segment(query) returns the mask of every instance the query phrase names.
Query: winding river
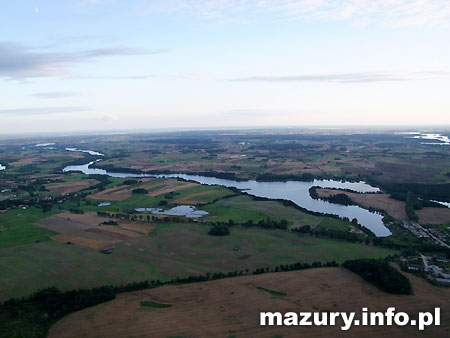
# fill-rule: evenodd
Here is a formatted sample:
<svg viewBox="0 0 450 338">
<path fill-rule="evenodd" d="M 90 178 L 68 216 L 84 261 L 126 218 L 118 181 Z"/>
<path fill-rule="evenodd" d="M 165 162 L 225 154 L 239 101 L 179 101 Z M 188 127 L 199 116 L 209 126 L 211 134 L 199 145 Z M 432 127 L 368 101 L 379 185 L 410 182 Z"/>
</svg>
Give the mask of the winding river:
<svg viewBox="0 0 450 338">
<path fill-rule="evenodd" d="M 296 181 L 278 182 L 260 182 L 252 180 L 246 181 L 237 181 L 196 175 L 182 174 L 170 174 L 162 175 L 140 174 L 109 172 L 103 169 L 89 168 L 96 160 L 83 165 L 78 165 L 68 166 L 63 169 L 64 172 L 75 171 L 79 171 L 88 175 L 96 174 L 122 178 L 158 177 L 175 178 L 180 178 L 208 185 L 218 185 L 226 187 L 232 187 L 244 190 L 249 194 L 254 196 L 275 199 L 282 199 L 291 201 L 298 205 L 311 211 L 337 215 L 341 217 L 356 218 L 361 225 L 369 229 L 379 237 L 383 237 L 391 235 L 389 229 L 385 227 L 382 221 L 382 215 L 379 213 L 371 212 L 358 206 L 347 206 L 335 204 L 320 200 L 312 199 L 309 194 L 309 189 L 313 186 L 317 186 L 325 188 L 336 188 L 349 189 L 353 191 L 362 193 L 369 192 L 379 192 L 378 188 L 371 186 L 364 182 L 345 182 L 330 180 L 315 180 L 311 182 Z"/>
</svg>

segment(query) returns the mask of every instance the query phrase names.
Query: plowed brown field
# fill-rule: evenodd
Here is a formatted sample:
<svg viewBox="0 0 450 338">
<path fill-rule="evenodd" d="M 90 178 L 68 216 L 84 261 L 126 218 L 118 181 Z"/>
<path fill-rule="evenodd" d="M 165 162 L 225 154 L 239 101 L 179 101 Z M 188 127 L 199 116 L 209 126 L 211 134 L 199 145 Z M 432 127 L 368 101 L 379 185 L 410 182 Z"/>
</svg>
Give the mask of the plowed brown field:
<svg viewBox="0 0 450 338">
<path fill-rule="evenodd" d="M 337 194 L 344 194 L 351 198 L 354 202 L 366 208 L 372 208 L 384 210 L 390 215 L 395 218 L 401 220 L 408 219 L 405 210 L 405 203 L 391 198 L 388 194 L 373 194 L 353 193 L 341 190 L 331 189 L 317 189 L 317 194 L 321 197 L 328 197 Z"/>
<path fill-rule="evenodd" d="M 200 283 L 164 287 L 136 292 L 121 294 L 114 300 L 70 315 L 64 318 L 51 328 L 49 336 L 54 338 L 85 337 L 152 337 L 156 338 L 179 337 L 345 337 L 377 338 L 382 337 L 421 337 L 446 338 L 450 336 L 450 289 L 436 287 L 417 277 L 408 275 L 412 282 L 415 296 L 393 295 L 384 293 L 355 274 L 342 268 L 321 268 L 308 270 L 240 277 Z M 395 307 L 397 311 L 403 311 L 416 318 L 419 311 L 431 311 L 436 307 L 441 307 L 441 326 L 431 326 L 420 332 L 414 326 L 354 326 L 348 331 L 340 331 L 341 322 L 337 321 L 337 326 L 280 327 L 259 325 L 259 312 L 264 311 L 296 312 L 305 311 L 355 311 L 358 319 L 362 307 L 368 307 L 370 311 L 384 311 L 389 307 Z M 168 308 L 151 308 L 139 305 L 143 300 L 173 305 Z M 261 287 L 286 293 L 285 297 L 275 296 L 256 287 Z"/>
</svg>

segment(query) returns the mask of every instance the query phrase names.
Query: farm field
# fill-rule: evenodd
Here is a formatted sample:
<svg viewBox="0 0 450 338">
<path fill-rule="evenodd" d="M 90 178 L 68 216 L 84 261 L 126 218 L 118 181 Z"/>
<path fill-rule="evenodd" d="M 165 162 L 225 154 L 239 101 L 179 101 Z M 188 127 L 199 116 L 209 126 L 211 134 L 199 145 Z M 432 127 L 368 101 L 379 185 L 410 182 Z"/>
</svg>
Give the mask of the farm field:
<svg viewBox="0 0 450 338">
<path fill-rule="evenodd" d="M 252 197 L 246 196 L 236 196 L 236 197 L 220 200 L 216 204 L 221 206 L 230 207 L 246 211 L 253 212 L 275 219 L 284 218 L 290 222 L 289 227 L 298 227 L 304 225 L 309 225 L 313 228 L 319 224 L 323 219 L 323 217 L 316 216 L 305 213 L 293 207 L 288 207 L 277 201 L 255 201 Z"/>
<path fill-rule="evenodd" d="M 364 194 L 352 193 L 347 191 L 332 189 L 316 189 L 317 193 L 320 197 L 328 197 L 337 194 L 344 194 L 351 198 L 354 202 L 366 208 L 372 208 L 386 211 L 390 215 L 395 218 L 399 220 L 408 219 L 405 210 L 405 202 L 397 200 L 390 198 L 389 194 Z"/>
<path fill-rule="evenodd" d="M 319 224 L 316 228 L 335 230 L 340 231 L 344 231 L 349 232 L 353 227 L 349 224 L 351 223 L 338 219 L 328 218 L 324 218 Z"/>
<path fill-rule="evenodd" d="M 67 290 L 83 288 L 89 289 L 98 286 L 116 284 L 125 284 L 131 281 L 139 281 L 146 278 L 164 279 L 168 277 L 163 274 L 149 261 L 139 262 L 111 255 L 104 254 L 84 246 L 63 244 L 52 240 L 29 244 L 0 249 L 0 267 L 2 274 L 0 281 L 0 302 L 15 297 L 20 297 L 29 295 L 39 289 L 55 286 L 62 290 Z"/>
<path fill-rule="evenodd" d="M 422 224 L 450 224 L 450 208 L 429 208 L 427 207 L 420 210 L 417 210 L 416 213 L 419 218 L 419 223 Z"/>
<path fill-rule="evenodd" d="M 100 182 L 93 180 L 80 180 L 80 181 L 64 183 L 54 183 L 46 185 L 45 184 L 45 188 L 49 191 L 54 194 L 65 194 L 73 192 L 77 192 L 81 190 L 92 186 Z"/>
<path fill-rule="evenodd" d="M 166 286 L 154 289 L 121 294 L 114 300 L 70 315 L 64 318 L 51 328 L 49 338 L 93 337 L 227 337 L 356 337 L 414 337 L 418 335 L 417 327 L 407 326 L 354 326 L 347 332 L 339 330 L 342 323 L 338 321 L 336 326 L 291 327 L 259 326 L 259 312 L 264 311 L 296 312 L 305 311 L 355 311 L 358 318 L 363 307 L 368 307 L 370 311 L 384 311 L 389 307 L 395 307 L 397 311 L 404 311 L 415 317 L 419 311 L 433 311 L 434 307 L 440 307 L 442 312 L 441 326 L 428 326 L 420 336 L 439 338 L 448 337 L 450 329 L 450 304 L 447 300 L 450 296 L 450 289 L 437 287 L 429 284 L 425 281 L 409 274 L 415 294 L 411 296 L 392 295 L 381 291 L 358 276 L 343 268 L 321 268 L 300 271 L 265 274 L 174 286 Z M 149 302 L 172 305 L 164 308 L 143 307 L 140 302 Z M 264 290 L 273 290 L 272 294 Z"/>
<path fill-rule="evenodd" d="M 116 220 L 114 225 L 102 224 L 109 222 L 109 218 L 98 216 L 92 212 L 81 214 L 77 214 L 66 212 L 45 218 L 35 223 L 41 227 L 55 232 L 59 234 L 49 238 L 62 243 L 67 243 L 86 246 L 96 250 L 111 248 L 115 244 L 122 241 L 146 235 L 157 226 L 153 223 L 132 221 Z"/>
<path fill-rule="evenodd" d="M 89 195 L 89 198 L 94 199 L 113 201 L 121 201 L 127 198 L 131 197 L 133 189 L 139 188 L 148 189 L 156 189 L 162 186 L 166 186 L 166 183 L 162 183 L 162 180 L 157 180 L 153 178 L 146 178 L 144 179 L 140 179 L 140 183 L 133 184 L 129 185 L 123 185 L 116 187 L 111 188 Z"/>
<path fill-rule="evenodd" d="M 65 289 L 106 285 L 116 285 L 127 281 L 150 279 L 166 279 L 210 272 L 220 272 L 270 267 L 298 262 L 328 261 L 335 260 L 339 262 L 352 258 L 370 257 L 376 258 L 394 254 L 394 250 L 328 239 L 296 235 L 280 230 L 267 230 L 256 228 L 233 227 L 230 236 L 216 237 L 207 235 L 209 227 L 198 224 L 169 223 L 158 226 L 155 231 L 146 236 L 131 238 L 115 243 L 113 253 L 105 254 L 87 247 L 86 243 L 75 243 L 71 245 L 50 240 L 43 242 L 11 247 L 0 250 L 0 270 L 7 272 L 0 282 L 0 288 L 3 292 L 2 297 L 6 298 L 26 295 L 37 289 L 52 285 Z M 30 281 L 25 288 L 15 281 Z"/>
<path fill-rule="evenodd" d="M 392 250 L 322 238 L 296 235 L 280 230 L 266 230 L 258 228 L 246 228 L 238 226 L 232 227 L 230 236 L 221 237 L 209 236 L 207 233 L 210 228 L 203 225 L 191 224 L 168 223 L 157 227 L 153 235 L 128 241 L 130 245 L 118 244 L 113 256 L 126 257 L 134 260 L 155 262 L 159 269 L 167 275 L 180 277 L 184 275 L 245 269 L 252 269 L 260 267 L 273 267 L 280 264 L 289 264 L 297 262 L 329 261 L 334 260 L 341 262 L 349 258 L 364 257 L 384 257 L 397 252 Z"/>
<path fill-rule="evenodd" d="M 20 209 L 10 210 L 4 214 L 0 214 L 0 222 L 2 229 L 0 232 L 0 249 L 2 248 L 49 240 L 49 239 L 52 236 L 57 234 L 53 231 L 35 226 L 33 223 L 47 216 L 58 213 L 54 211 L 45 214 L 41 209 L 35 208 L 31 208 L 26 210 Z"/>
</svg>

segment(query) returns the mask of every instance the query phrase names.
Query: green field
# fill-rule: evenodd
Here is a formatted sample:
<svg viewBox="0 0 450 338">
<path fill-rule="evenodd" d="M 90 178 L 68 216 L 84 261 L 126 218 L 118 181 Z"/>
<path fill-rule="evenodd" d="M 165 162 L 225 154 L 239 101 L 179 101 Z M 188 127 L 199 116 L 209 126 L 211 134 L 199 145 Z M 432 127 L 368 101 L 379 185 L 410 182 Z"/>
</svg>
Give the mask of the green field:
<svg viewBox="0 0 450 338">
<path fill-rule="evenodd" d="M 395 253 L 395 251 L 371 246 L 327 239 L 298 235 L 280 230 L 265 230 L 258 228 L 246 228 L 238 226 L 231 228 L 231 236 L 216 237 L 207 235 L 209 226 L 194 224 L 167 223 L 158 227 L 156 231 L 148 236 L 129 240 L 117 244 L 114 252 L 108 255 L 83 247 L 58 243 L 51 241 L 16 246 L 0 250 L 0 268 L 4 277 L 0 280 L 1 299 L 26 295 L 39 288 L 53 285 L 62 289 L 87 288 L 108 284 L 116 285 L 135 280 L 152 279 L 166 279 L 210 272 L 221 272 L 269 267 L 298 262 L 328 261 L 335 260 L 339 262 L 352 258 L 371 257 L 382 257 Z"/>
<path fill-rule="evenodd" d="M 97 205 L 102 201 L 95 199 L 87 199 L 90 204 L 82 203 L 81 208 L 85 210 L 97 211 L 97 210 L 118 212 L 119 211 L 133 210 L 136 208 L 145 208 L 160 207 L 161 201 L 168 201 L 164 208 L 167 209 L 178 204 L 173 202 L 178 199 L 184 198 L 192 194 L 205 193 L 195 197 L 194 200 L 203 203 L 208 203 L 222 198 L 233 193 L 232 191 L 226 188 L 215 186 L 200 185 L 192 187 L 179 190 L 173 193 L 167 193 L 156 196 L 150 196 L 143 194 L 133 194 L 129 197 L 121 201 L 110 201 L 111 205 L 98 208 Z M 150 192 L 166 187 L 169 184 L 164 184 L 165 179 L 157 179 L 157 180 L 149 182 L 140 186 Z M 181 181 L 174 186 L 184 185 L 186 183 Z M 103 200 L 108 201 L 107 195 Z"/>
<path fill-rule="evenodd" d="M 347 231 L 347 232 L 351 230 L 352 228 L 351 223 L 340 219 L 333 218 L 328 217 L 324 219 L 319 223 L 318 227 L 329 230 Z"/>
<path fill-rule="evenodd" d="M 216 203 L 205 206 L 202 206 L 201 209 L 209 212 L 208 218 L 212 221 L 219 222 L 229 222 L 229 220 L 233 220 L 236 223 L 244 223 L 250 220 L 256 222 L 267 219 L 267 216 L 257 212 L 229 206 L 225 205 L 221 203 Z"/>
<path fill-rule="evenodd" d="M 173 198 L 176 199 L 182 198 L 192 194 L 196 194 L 203 193 L 203 194 L 196 196 L 195 200 L 200 202 L 207 203 L 211 202 L 215 200 L 220 199 L 226 196 L 233 194 L 233 192 L 226 188 L 218 186 L 199 185 L 193 187 L 184 189 L 177 191 L 177 195 Z"/>
<path fill-rule="evenodd" d="M 255 201 L 252 197 L 246 196 L 236 196 L 236 197 L 220 200 L 216 204 L 220 206 L 232 207 L 236 209 L 257 213 L 276 220 L 283 219 L 288 220 L 290 228 L 295 227 L 299 227 L 305 225 L 310 225 L 312 229 L 320 223 L 325 218 L 308 214 L 290 206 L 288 207 L 277 201 Z"/>
<path fill-rule="evenodd" d="M 0 268 L 2 275 L 0 282 L 0 300 L 5 300 L 14 297 L 25 296 L 41 288 L 55 286 L 63 290 L 86 288 L 104 285 L 117 285 L 145 279 L 163 279 L 168 277 L 159 272 L 151 262 L 137 261 L 114 255 L 107 255 L 88 248 L 75 245 L 69 245 L 51 241 L 16 246 L 0 250 Z"/>
<path fill-rule="evenodd" d="M 33 223 L 44 217 L 50 216 L 61 211 L 52 211 L 44 213 L 41 209 L 34 208 L 30 208 L 25 210 L 21 209 L 14 209 L 0 215 L 0 224 L 2 228 L 0 232 L 0 249 L 13 246 L 49 240 L 50 236 L 55 235 L 55 233 L 46 229 L 33 225 Z"/>
</svg>

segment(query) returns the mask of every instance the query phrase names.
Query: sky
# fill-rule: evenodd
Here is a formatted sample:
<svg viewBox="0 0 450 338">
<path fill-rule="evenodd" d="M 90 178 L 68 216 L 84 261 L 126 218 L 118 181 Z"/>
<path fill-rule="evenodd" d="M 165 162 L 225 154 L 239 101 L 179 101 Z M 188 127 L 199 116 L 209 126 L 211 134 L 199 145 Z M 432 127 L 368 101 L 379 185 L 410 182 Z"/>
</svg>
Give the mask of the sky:
<svg viewBox="0 0 450 338">
<path fill-rule="evenodd" d="M 450 125 L 450 0 L 118 0 L 0 0 L 0 134 L 17 133 L 211 128 L 382 125 L 406 126 Z"/>
</svg>

